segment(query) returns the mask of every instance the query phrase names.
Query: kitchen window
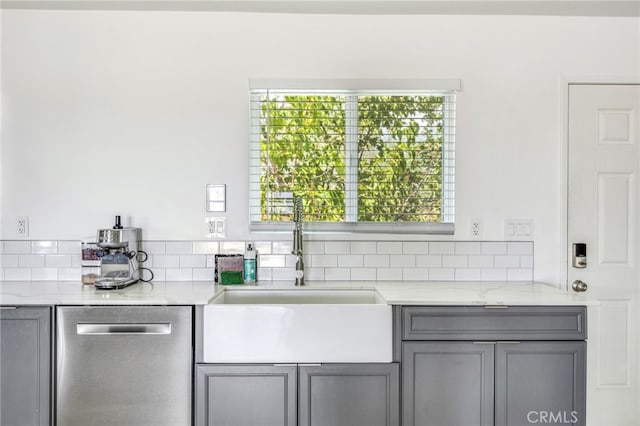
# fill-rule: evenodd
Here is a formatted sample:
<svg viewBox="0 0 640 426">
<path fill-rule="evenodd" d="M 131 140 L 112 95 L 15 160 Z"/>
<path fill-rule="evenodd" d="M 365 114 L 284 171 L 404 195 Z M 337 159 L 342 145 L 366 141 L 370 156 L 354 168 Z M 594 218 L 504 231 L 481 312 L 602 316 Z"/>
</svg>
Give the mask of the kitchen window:
<svg viewBox="0 0 640 426">
<path fill-rule="evenodd" d="M 323 231 L 453 233 L 455 204 L 454 193 L 455 93 L 460 87 L 460 81 L 434 80 L 307 80 L 283 82 L 269 81 L 252 82 L 251 95 L 250 168 L 250 221 L 252 230 L 277 230 L 290 228 L 293 215 L 293 196 L 302 196 L 306 229 Z"/>
</svg>

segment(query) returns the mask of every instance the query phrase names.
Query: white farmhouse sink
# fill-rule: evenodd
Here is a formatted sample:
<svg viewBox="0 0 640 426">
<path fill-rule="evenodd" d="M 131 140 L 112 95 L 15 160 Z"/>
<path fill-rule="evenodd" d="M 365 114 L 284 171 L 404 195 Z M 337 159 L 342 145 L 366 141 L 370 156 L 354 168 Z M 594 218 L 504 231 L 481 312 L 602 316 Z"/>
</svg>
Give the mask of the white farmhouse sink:
<svg viewBox="0 0 640 426">
<path fill-rule="evenodd" d="M 374 290 L 293 289 L 287 290 L 226 289 L 204 307 L 203 324 L 203 361 L 207 363 L 310 363 L 333 362 L 392 362 L 392 307 L 384 303 Z"/>
</svg>

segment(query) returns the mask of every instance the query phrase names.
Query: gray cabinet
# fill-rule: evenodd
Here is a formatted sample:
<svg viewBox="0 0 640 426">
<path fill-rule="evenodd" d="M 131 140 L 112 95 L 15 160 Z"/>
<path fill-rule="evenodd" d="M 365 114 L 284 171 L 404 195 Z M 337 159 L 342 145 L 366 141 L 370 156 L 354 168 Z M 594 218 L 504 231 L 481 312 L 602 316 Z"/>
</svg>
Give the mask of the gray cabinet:
<svg viewBox="0 0 640 426">
<path fill-rule="evenodd" d="M 399 364 L 335 364 L 313 365 L 254 365 L 197 364 L 195 373 L 196 377 L 195 417 L 197 426 L 399 426 Z"/>
<path fill-rule="evenodd" d="M 476 425 L 485 426 L 493 425 L 494 395 L 494 346 L 486 344 L 475 344 L 471 342 L 412 342 L 403 344 L 403 425 L 416 426 Z"/>
<path fill-rule="evenodd" d="M 297 366 L 251 365 L 196 365 L 195 425 L 201 426 L 295 426 L 297 414 Z"/>
<path fill-rule="evenodd" d="M 0 425 L 5 426 L 40 425 L 49 425 L 50 421 L 51 321 L 51 309 L 47 307 L 1 307 L 0 315 Z"/>
<path fill-rule="evenodd" d="M 399 426 L 399 364 L 351 364 L 339 365 L 328 364 L 319 366 L 299 366 L 299 426 Z"/>
<path fill-rule="evenodd" d="M 516 425 L 542 423 L 584 425 L 586 409 L 585 394 L 586 385 L 585 378 L 585 362 L 586 342 L 521 342 L 517 344 L 496 344 L 496 361 L 495 410 L 496 426 Z"/>
<path fill-rule="evenodd" d="M 496 309 L 479 307 L 403 307 L 402 320 L 402 375 L 403 385 L 402 408 L 404 426 L 451 426 L 455 425 L 508 426 L 542 423 L 586 425 L 586 308 L 561 306 L 549 307 L 536 307 L 528 306 Z"/>
</svg>

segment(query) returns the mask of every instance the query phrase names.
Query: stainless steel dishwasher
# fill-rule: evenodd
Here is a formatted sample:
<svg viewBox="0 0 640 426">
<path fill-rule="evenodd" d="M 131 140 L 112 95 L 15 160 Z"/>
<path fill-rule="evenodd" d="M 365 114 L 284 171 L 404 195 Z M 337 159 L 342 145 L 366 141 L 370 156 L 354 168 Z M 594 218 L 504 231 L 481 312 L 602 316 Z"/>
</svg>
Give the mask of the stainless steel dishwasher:
<svg viewBox="0 0 640 426">
<path fill-rule="evenodd" d="M 56 426 L 191 426 L 192 398 L 192 307 L 180 306 L 84 306 L 82 307 L 57 307 L 56 388 Z"/>
</svg>

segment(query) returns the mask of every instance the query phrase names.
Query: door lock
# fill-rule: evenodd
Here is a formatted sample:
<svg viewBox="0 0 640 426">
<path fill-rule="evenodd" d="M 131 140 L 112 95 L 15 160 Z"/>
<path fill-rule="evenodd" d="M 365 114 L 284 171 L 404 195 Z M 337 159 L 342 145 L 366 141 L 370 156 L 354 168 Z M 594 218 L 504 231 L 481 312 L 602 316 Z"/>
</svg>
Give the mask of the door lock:
<svg viewBox="0 0 640 426">
<path fill-rule="evenodd" d="M 587 267 L 587 248 L 585 243 L 575 243 L 571 246 L 573 247 L 572 252 L 572 266 L 575 268 L 583 269 Z"/>
</svg>

